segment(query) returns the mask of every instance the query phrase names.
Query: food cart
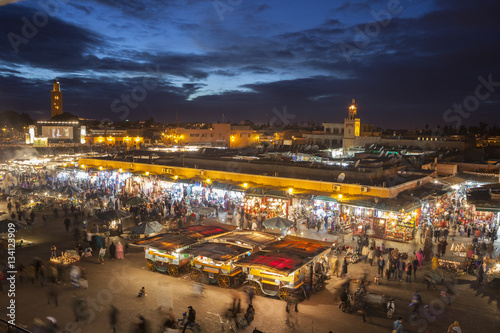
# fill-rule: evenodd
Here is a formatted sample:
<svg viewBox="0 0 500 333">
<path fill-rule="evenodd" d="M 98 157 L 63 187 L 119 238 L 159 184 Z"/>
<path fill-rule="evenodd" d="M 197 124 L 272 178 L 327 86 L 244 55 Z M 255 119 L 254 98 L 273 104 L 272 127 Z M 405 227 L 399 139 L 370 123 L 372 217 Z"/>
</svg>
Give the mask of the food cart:
<svg viewBox="0 0 500 333">
<path fill-rule="evenodd" d="M 304 285 L 307 280 L 311 290 L 315 290 L 315 284 L 323 282 L 323 272 L 317 270 L 318 265 L 322 260 L 326 258 L 331 248 L 332 243 L 292 236 L 286 236 L 285 238 L 278 240 L 267 245 L 264 249 L 244 258 L 240 259 L 237 263 L 247 275 L 247 280 L 245 283 L 254 288 L 257 295 L 262 295 L 277 296 L 284 301 L 289 301 L 294 297 L 298 297 L 303 291 Z"/>
<path fill-rule="evenodd" d="M 242 268 L 237 266 L 238 259 L 251 253 L 248 248 L 234 244 L 218 242 L 202 242 L 194 245 L 182 252 L 192 257 L 192 264 L 190 272 L 191 279 L 196 282 L 207 282 L 212 284 L 217 283 L 220 287 L 225 288 L 233 287 L 237 288 L 241 283 L 243 279 Z"/>
<path fill-rule="evenodd" d="M 149 271 L 157 271 L 163 273 L 167 273 L 173 276 L 178 275 L 180 270 L 187 269 L 190 255 L 180 252 L 203 239 L 210 239 L 231 232 L 226 228 L 215 226 L 196 225 L 181 229 L 176 231 L 158 235 L 147 239 L 137 241 L 134 245 L 144 246 L 145 250 L 146 266 Z"/>
</svg>

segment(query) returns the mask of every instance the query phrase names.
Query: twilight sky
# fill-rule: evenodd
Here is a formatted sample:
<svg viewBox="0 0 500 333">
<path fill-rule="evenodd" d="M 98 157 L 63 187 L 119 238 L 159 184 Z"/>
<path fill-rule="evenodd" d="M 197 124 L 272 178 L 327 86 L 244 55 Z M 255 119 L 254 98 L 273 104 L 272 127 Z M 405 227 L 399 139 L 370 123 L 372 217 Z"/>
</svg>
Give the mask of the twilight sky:
<svg viewBox="0 0 500 333">
<path fill-rule="evenodd" d="M 25 1 L 0 0 L 0 74 L 0 111 L 9 109 L 29 113 L 34 119 L 47 119 L 50 114 L 50 92 L 55 76 L 59 79 L 63 93 L 64 110 L 87 118 L 119 120 L 155 118 L 159 121 L 175 122 L 177 110 L 180 121 L 220 121 L 222 113 L 231 123 L 249 119 L 255 122 L 267 122 L 286 117 L 291 121 L 342 122 L 352 98 L 356 99 L 361 122 L 387 127 L 406 128 L 441 125 L 473 125 L 481 121 L 498 124 L 500 119 L 500 2 L 493 0 L 301 0 L 86 0 L 47 0 Z M 288 116 L 283 116 L 284 105 Z"/>
</svg>

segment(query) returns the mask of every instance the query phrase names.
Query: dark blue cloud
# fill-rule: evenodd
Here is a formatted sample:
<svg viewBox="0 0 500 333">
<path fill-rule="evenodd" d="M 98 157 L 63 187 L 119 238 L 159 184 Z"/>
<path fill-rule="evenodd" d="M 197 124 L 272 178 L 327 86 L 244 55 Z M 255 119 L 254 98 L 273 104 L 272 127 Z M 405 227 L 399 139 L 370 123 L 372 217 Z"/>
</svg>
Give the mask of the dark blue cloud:
<svg viewBox="0 0 500 333">
<path fill-rule="evenodd" d="M 273 117 L 272 109 L 284 106 L 301 121 L 342 121 L 350 100 L 356 97 L 362 121 L 384 126 L 410 126 L 442 123 L 445 110 L 474 92 L 480 76 L 493 75 L 494 81 L 500 81 L 500 66 L 497 59 L 500 54 L 500 22 L 497 18 L 500 6 L 496 1 L 473 2 L 462 0 L 445 0 L 399 1 L 401 11 L 384 16 L 393 0 L 331 2 L 326 0 L 312 3 L 293 1 L 293 6 L 279 0 L 230 2 L 222 0 L 227 6 L 222 20 L 211 1 L 99 0 L 61 5 L 58 12 L 47 16 L 47 22 L 30 38 L 23 37 L 23 26 L 43 10 L 35 0 L 3 6 L 0 11 L 0 107 L 36 114 L 43 110 L 48 116 L 50 84 L 56 75 L 60 79 L 64 93 L 65 110 L 87 117 L 120 118 L 112 107 L 114 101 L 144 85 L 144 78 L 155 78 L 155 88 L 147 90 L 147 97 L 127 112 L 131 119 L 153 114 L 158 120 L 173 121 L 177 110 L 183 121 L 216 121 L 222 112 L 234 122 L 253 116 L 255 122 L 268 121 Z M 473 124 L 479 121 L 498 122 L 499 93 L 495 91 L 466 121 Z M 12 46 L 12 34 L 27 39 L 18 45 L 18 53 Z M 342 51 L 342 44 L 354 47 L 349 55 Z M 388 22 L 377 22 L 375 13 L 380 13 Z M 366 30 L 378 26 L 378 30 Z"/>
</svg>

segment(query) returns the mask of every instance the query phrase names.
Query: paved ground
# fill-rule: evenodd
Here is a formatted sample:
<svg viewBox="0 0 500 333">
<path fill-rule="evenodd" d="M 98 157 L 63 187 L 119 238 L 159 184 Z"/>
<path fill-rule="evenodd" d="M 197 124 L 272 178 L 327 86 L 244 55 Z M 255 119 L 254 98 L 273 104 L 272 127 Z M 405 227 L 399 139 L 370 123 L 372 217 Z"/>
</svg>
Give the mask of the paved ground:
<svg viewBox="0 0 500 333">
<path fill-rule="evenodd" d="M 16 285 L 16 323 L 30 327 L 34 318 L 55 317 L 61 327 L 70 332 L 111 332 L 107 315 L 112 303 L 119 309 L 119 326 L 117 332 L 130 332 L 135 324 L 139 322 L 138 315 L 143 315 L 149 322 L 149 332 L 156 333 L 165 314 L 158 309 L 160 305 L 171 306 L 177 318 L 191 304 L 196 310 L 203 332 L 229 332 L 229 326 L 221 324 L 221 316 L 230 305 L 234 293 L 245 299 L 242 290 L 227 290 L 207 285 L 204 297 L 193 295 L 191 283 L 186 275 L 177 278 L 147 271 L 144 266 L 145 262 L 142 249 L 133 249 L 122 261 L 106 259 L 105 265 L 97 265 L 97 257 L 83 259 L 80 265 L 86 272 L 90 288 L 81 290 L 73 287 L 67 282 L 54 287 L 59 291 L 59 306 L 47 305 L 47 292 L 51 287 L 30 284 Z M 458 295 L 451 306 L 444 305 L 439 296 L 439 289 L 428 291 L 423 281 L 424 269 L 417 272 L 417 282 L 410 283 L 384 280 L 380 285 L 370 285 L 367 290 L 396 297 L 396 316 L 404 316 L 404 332 L 424 332 L 431 328 L 436 332 L 445 332 L 447 327 L 455 320 L 459 320 L 464 332 L 480 331 L 489 332 L 497 331 L 500 326 L 498 286 L 478 285 L 469 277 L 455 281 Z M 380 309 L 371 309 L 367 323 L 363 323 L 360 315 L 343 313 L 338 309 L 337 288 L 342 281 L 332 277 L 326 288 L 299 305 L 299 312 L 285 313 L 285 302 L 265 297 L 257 297 L 255 302 L 256 316 L 252 326 L 241 332 L 251 332 L 255 326 L 265 332 L 361 332 L 390 332 L 393 320 L 386 319 Z M 42 226 L 40 216 L 32 232 L 25 231 L 18 233 L 17 237 L 35 241 L 36 245 L 16 250 L 17 261 L 28 265 L 35 255 L 46 261 L 50 256 L 50 246 L 54 241 L 60 250 L 73 248 L 72 236 L 65 232 L 62 218 L 51 219 L 46 230 Z M 410 323 L 408 305 L 414 290 L 420 290 L 425 304 L 430 304 L 430 310 L 425 317 Z M 72 299 L 74 294 L 84 297 L 91 305 L 84 321 L 74 322 Z M 367 269 L 371 280 L 377 269 L 363 263 L 349 265 L 349 274 L 355 275 Z M 397 247 L 404 252 L 411 252 L 419 247 L 415 245 L 385 242 L 387 247 Z M 304 237 L 335 239 L 336 236 L 302 230 Z M 4 288 L 0 302 L 0 317 L 4 318 L 8 299 Z M 142 286 L 146 287 L 149 296 L 137 299 L 137 293 Z M 352 242 L 352 238 L 345 236 L 345 242 Z M 5 209 L 5 203 L 1 202 L 0 209 Z"/>
</svg>

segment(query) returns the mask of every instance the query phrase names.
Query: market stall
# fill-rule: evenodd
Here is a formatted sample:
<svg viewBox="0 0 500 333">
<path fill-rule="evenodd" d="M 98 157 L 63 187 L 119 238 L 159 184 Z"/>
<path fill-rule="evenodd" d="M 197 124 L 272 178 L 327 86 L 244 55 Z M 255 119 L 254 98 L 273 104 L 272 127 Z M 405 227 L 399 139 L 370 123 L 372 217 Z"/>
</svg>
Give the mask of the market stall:
<svg viewBox="0 0 500 333">
<path fill-rule="evenodd" d="M 174 233 L 166 233 L 136 242 L 135 245 L 144 246 L 147 269 L 151 271 L 157 271 L 161 273 L 167 273 L 175 277 L 182 269 L 187 268 L 189 257 L 188 255 L 180 252 L 182 250 L 197 242 L 197 239 L 185 235 Z"/>
<path fill-rule="evenodd" d="M 190 274 L 190 278 L 194 281 L 199 282 L 204 282 L 212 284 L 217 283 L 220 287 L 225 288 L 233 287 L 237 288 L 242 282 L 243 276 L 241 267 L 236 266 L 238 259 L 250 253 L 249 249 L 235 244 L 218 242 L 204 242 L 193 245 L 181 253 L 189 255 L 192 259 Z"/>
<path fill-rule="evenodd" d="M 61 256 L 50 258 L 50 262 L 57 265 L 64 265 L 62 266 L 70 265 L 74 264 L 79 261 L 81 257 L 79 256 L 77 251 L 75 250 L 69 250 L 65 252 L 62 252 Z"/>
<path fill-rule="evenodd" d="M 282 300 L 287 301 L 294 297 L 299 297 L 303 290 L 306 280 L 313 291 L 315 282 L 319 281 L 323 278 L 318 275 L 313 265 L 326 257 L 331 247 L 332 243 L 292 236 L 287 236 L 284 238 L 271 243 L 262 250 L 242 259 L 237 263 L 247 275 L 247 284 L 255 289 L 256 294 L 263 294 L 271 296 L 277 296 Z"/>
<path fill-rule="evenodd" d="M 231 229 L 214 226 L 197 225 L 181 229 L 142 240 L 136 242 L 135 245 L 145 247 L 146 267 L 152 271 L 158 271 L 164 273 L 168 273 L 174 276 L 178 274 L 180 270 L 187 267 L 189 255 L 181 252 L 183 250 L 200 241 L 211 239 L 229 233 Z"/>
<path fill-rule="evenodd" d="M 469 245 L 471 244 L 461 243 L 452 243 L 450 249 L 451 253 L 456 256 L 463 257 L 467 257 L 468 244 Z"/>
</svg>

